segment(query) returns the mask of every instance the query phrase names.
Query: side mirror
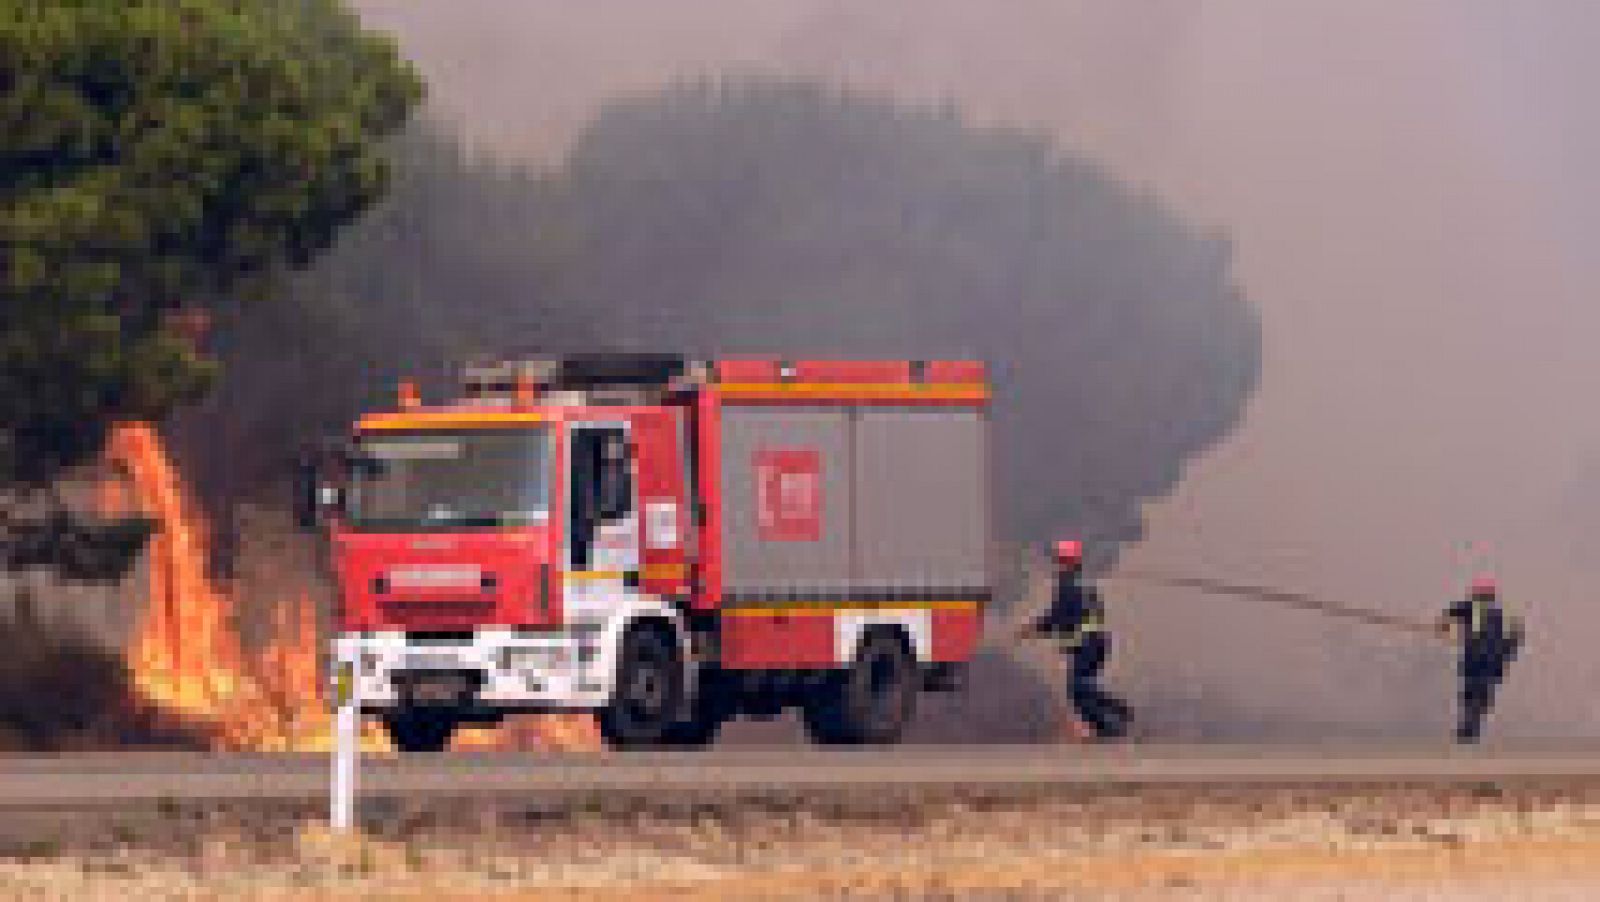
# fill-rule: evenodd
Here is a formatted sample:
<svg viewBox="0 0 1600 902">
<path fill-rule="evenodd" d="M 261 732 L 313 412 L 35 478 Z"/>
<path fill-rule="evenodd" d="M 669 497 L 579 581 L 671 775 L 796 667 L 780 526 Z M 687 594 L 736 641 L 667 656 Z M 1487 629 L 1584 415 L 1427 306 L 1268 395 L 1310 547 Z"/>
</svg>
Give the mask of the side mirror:
<svg viewBox="0 0 1600 902">
<path fill-rule="evenodd" d="M 302 531 L 315 531 L 321 524 L 321 496 L 318 469 L 314 461 L 302 460 L 297 463 L 293 489 L 294 493 L 294 511 L 297 524 Z"/>
<path fill-rule="evenodd" d="M 302 530 L 313 531 L 320 529 L 325 522 L 329 513 L 341 508 L 344 494 L 337 486 L 322 483 L 320 470 L 314 462 L 303 461 L 298 465 L 295 483 L 295 510 L 297 523 Z"/>
</svg>

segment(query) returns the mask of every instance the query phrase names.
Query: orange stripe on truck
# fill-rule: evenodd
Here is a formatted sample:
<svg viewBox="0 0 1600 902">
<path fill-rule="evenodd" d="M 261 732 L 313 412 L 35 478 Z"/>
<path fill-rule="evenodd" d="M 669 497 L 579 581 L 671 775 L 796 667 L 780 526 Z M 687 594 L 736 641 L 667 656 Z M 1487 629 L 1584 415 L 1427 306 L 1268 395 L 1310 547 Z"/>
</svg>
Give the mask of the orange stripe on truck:
<svg viewBox="0 0 1600 902">
<path fill-rule="evenodd" d="M 840 383 L 780 382 L 776 383 L 725 383 L 710 387 L 727 401 L 790 401 L 801 399 L 824 401 L 850 401 L 913 402 L 924 401 L 983 403 L 990 401 L 990 389 L 982 384 L 940 383 Z"/>
<path fill-rule="evenodd" d="M 489 411 L 439 411 L 431 412 L 381 413 L 364 416 L 357 423 L 357 431 L 422 431 L 443 429 L 510 428 L 540 424 L 547 420 L 543 414 L 527 412 Z"/>
</svg>

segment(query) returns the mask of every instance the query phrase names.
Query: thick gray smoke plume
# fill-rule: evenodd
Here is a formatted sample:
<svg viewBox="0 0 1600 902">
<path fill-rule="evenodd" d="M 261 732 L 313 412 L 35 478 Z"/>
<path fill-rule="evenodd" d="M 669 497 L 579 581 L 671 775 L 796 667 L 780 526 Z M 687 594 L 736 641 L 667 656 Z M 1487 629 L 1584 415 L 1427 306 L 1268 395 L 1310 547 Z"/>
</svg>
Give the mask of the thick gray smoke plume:
<svg viewBox="0 0 1600 902">
<path fill-rule="evenodd" d="M 1260 360 L 1254 314 L 1231 284 L 1227 241 L 1195 232 L 1160 206 L 1032 133 L 971 127 L 951 109 L 914 106 L 792 82 L 734 78 L 608 104 L 584 133 L 564 166 L 540 175 L 471 160 L 450 140 L 425 127 L 405 140 L 396 195 L 350 235 L 285 304 L 246 311 L 222 333 L 225 381 L 178 429 L 187 469 L 219 512 L 279 490 L 298 441 L 342 430 L 363 407 L 391 404 L 395 379 L 418 374 L 443 393 L 452 364 L 472 354 L 663 348 L 708 356 L 730 353 L 984 358 L 995 365 L 998 519 L 1004 539 L 1034 542 L 1063 530 L 1095 540 L 1104 555 L 1140 535 L 1139 505 L 1170 490 L 1188 460 L 1228 431 L 1253 387 Z M 1036 682 L 994 655 L 979 680 L 1018 702 L 983 709 L 1043 711 Z M 971 710 L 949 720 L 969 727 L 937 736 L 991 735 L 1002 723 L 974 731 Z M 1005 719 L 1018 738 L 1049 725 L 1010 714 Z"/>
<path fill-rule="evenodd" d="M 909 107 L 800 84 L 757 81 L 683 88 L 609 106 L 574 147 L 561 197 L 578 249 L 561 287 L 561 308 L 588 311 L 601 334 L 620 346 L 681 348 L 700 354 L 777 351 L 792 355 L 973 356 L 992 361 L 997 371 L 1001 527 L 1008 538 L 1035 540 L 1059 530 L 1120 542 L 1139 536 L 1138 502 L 1167 492 L 1188 458 L 1222 435 L 1236 419 L 1259 371 L 1258 333 L 1252 312 L 1232 288 L 1228 243 L 1197 233 L 1158 206 L 1032 133 L 971 129 L 952 110 Z"/>
<path fill-rule="evenodd" d="M 542 177 L 470 162 L 453 143 L 426 129 L 408 140 L 394 200 L 358 228 L 286 306 L 251 311 L 225 336 L 226 382 L 191 420 L 213 455 L 193 441 L 199 482 L 226 498 L 253 493 L 279 475 L 297 440 L 342 428 L 365 405 L 390 403 L 393 380 L 406 373 L 431 377 L 440 392 L 452 363 L 474 353 L 665 349 L 709 356 L 730 353 L 984 358 L 997 368 L 1000 520 L 1004 537 L 1032 541 L 1061 531 L 1123 542 L 1139 535 L 1138 504 L 1171 489 L 1187 459 L 1227 432 L 1254 384 L 1260 358 L 1254 316 L 1230 283 L 1228 243 L 1193 231 L 1158 206 L 1033 134 L 969 128 L 951 111 L 908 106 L 791 83 L 734 80 L 609 105 L 579 141 L 567 165 Z"/>
</svg>

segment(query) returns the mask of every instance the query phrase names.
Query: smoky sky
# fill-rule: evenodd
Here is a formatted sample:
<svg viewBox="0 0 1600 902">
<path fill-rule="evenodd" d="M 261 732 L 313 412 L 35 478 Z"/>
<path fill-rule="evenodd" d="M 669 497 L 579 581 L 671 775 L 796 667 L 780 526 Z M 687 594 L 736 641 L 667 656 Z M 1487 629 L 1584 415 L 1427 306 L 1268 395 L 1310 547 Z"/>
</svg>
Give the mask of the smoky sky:
<svg viewBox="0 0 1600 902">
<path fill-rule="evenodd" d="M 685 0 L 671 4 L 462 1 L 446 7 L 363 0 L 371 22 L 394 28 L 431 78 L 435 108 L 482 150 L 510 160 L 561 160 L 602 101 L 731 68 L 752 68 L 959 107 L 971 119 L 1047 129 L 1060 143 L 1234 239 L 1236 278 L 1262 316 L 1262 384 L 1232 436 L 1189 467 L 1174 495 L 1145 509 L 1147 536 L 1128 562 L 1273 582 L 1421 618 L 1432 615 L 1476 567 L 1493 566 L 1530 617 L 1528 658 L 1513 672 L 1495 728 L 1516 735 L 1592 735 L 1600 730 L 1599 675 L 1586 649 L 1600 628 L 1592 587 L 1600 476 L 1600 423 L 1586 413 L 1598 376 L 1593 351 L 1600 215 L 1600 109 L 1589 100 L 1600 11 L 1586 0 L 1352 0 L 1279 4 L 1242 0 L 1010 0 L 1002 3 Z M 1199 724 L 1202 700 L 1214 734 L 1435 734 L 1449 719 L 1449 657 L 1408 640 L 1227 601 L 1120 588 L 1118 675 L 1177 724 Z"/>
</svg>

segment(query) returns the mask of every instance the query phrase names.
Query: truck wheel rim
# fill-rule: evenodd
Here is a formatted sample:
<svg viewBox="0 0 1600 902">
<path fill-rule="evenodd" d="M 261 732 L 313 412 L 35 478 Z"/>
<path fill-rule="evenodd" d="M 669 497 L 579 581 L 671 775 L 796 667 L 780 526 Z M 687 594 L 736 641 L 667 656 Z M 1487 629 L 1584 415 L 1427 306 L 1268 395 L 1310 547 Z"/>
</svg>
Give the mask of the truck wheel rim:
<svg viewBox="0 0 1600 902">
<path fill-rule="evenodd" d="M 877 655 L 870 661 L 868 671 L 868 693 L 875 700 L 882 701 L 890 697 L 897 684 L 897 669 L 889 655 Z"/>
<path fill-rule="evenodd" d="M 636 710 L 647 714 L 661 708 L 663 693 L 663 680 L 653 667 L 644 667 L 635 671 L 630 681 L 628 697 Z"/>
<path fill-rule="evenodd" d="M 901 706 L 900 695 L 901 675 L 897 660 L 892 653 L 876 649 L 865 657 L 861 683 L 862 697 L 860 702 L 862 714 L 866 721 L 874 725 L 874 729 L 887 729 L 900 718 Z"/>
</svg>

